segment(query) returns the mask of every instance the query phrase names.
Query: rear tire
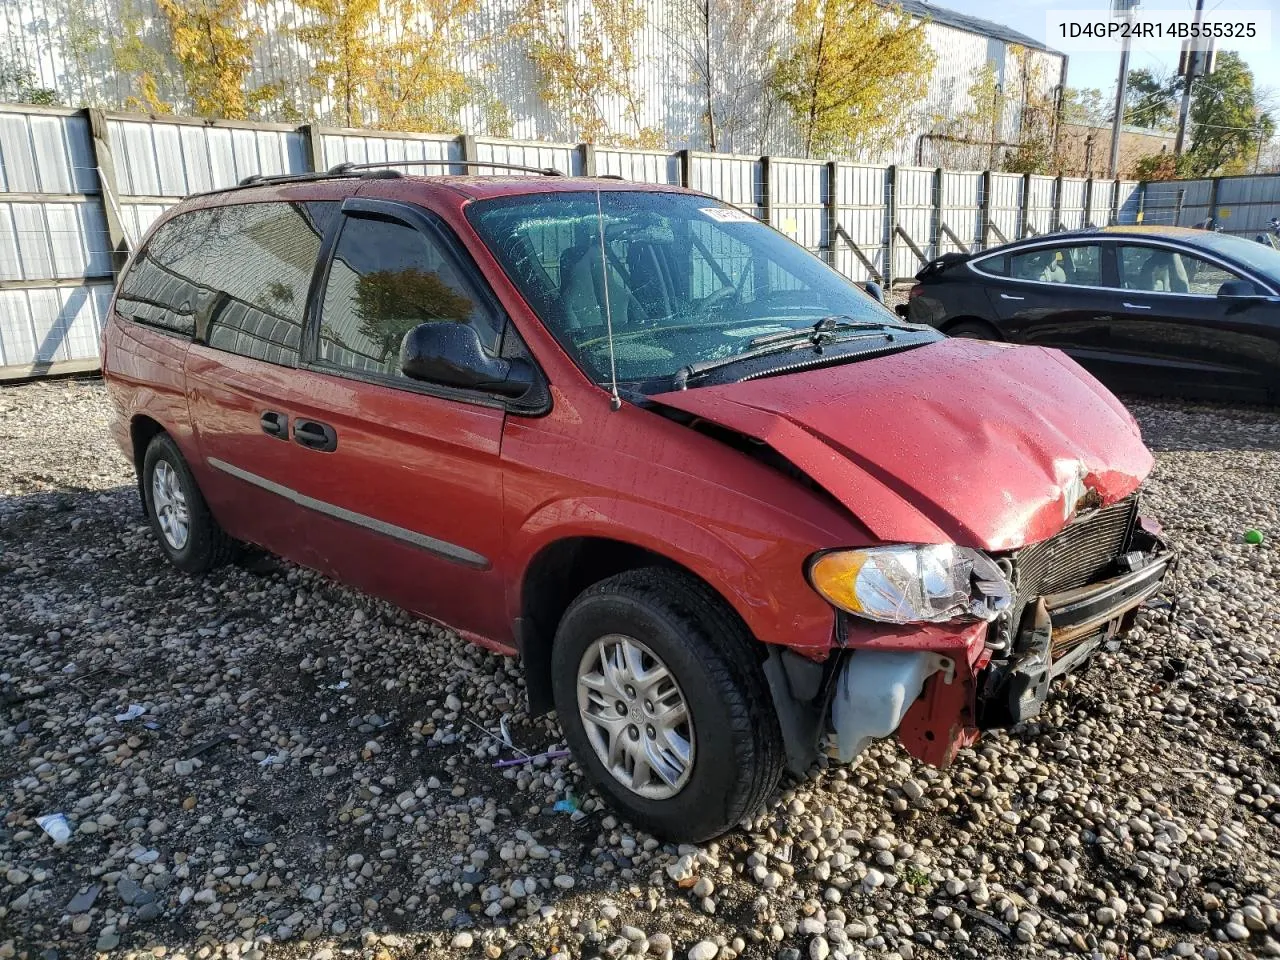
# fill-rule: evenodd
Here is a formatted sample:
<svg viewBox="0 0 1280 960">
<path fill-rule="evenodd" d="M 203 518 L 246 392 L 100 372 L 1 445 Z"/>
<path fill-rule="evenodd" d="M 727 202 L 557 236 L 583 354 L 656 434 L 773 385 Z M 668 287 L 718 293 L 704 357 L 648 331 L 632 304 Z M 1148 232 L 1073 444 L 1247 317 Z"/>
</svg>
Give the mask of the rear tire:
<svg viewBox="0 0 1280 960">
<path fill-rule="evenodd" d="M 986 340 L 999 342 L 1004 340 L 991 325 L 982 320 L 963 320 L 948 326 L 944 332 L 950 337 L 972 339 Z"/>
<path fill-rule="evenodd" d="M 553 692 L 560 722 L 574 755 L 600 791 L 625 818 L 668 840 L 694 843 L 720 835 L 759 809 L 778 783 L 784 764 L 782 737 L 766 683 L 746 627 L 712 590 L 688 575 L 667 569 L 647 568 L 620 573 L 587 589 L 572 603 L 559 624 L 552 653 Z M 671 716 L 686 718 L 675 725 Z"/>
<path fill-rule="evenodd" d="M 147 516 L 160 547 L 174 566 L 187 573 L 202 574 L 231 561 L 235 552 L 235 543 L 225 533 L 211 514 L 185 459 L 174 442 L 167 434 L 160 433 L 151 440 L 144 457 L 142 483 Z"/>
</svg>

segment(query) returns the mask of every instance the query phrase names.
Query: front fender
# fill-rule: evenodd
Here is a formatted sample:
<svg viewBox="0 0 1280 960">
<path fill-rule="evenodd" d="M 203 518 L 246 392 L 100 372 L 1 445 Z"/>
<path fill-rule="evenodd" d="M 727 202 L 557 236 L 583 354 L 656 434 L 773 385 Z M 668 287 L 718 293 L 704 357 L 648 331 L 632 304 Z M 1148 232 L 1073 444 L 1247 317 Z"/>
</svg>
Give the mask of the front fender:
<svg viewBox="0 0 1280 960">
<path fill-rule="evenodd" d="M 770 541 L 733 528 L 694 523 L 667 509 L 646 503 L 606 497 L 576 497 L 546 503 L 528 516 L 510 539 L 514 589 L 509 592 L 508 605 L 512 620 L 519 615 L 523 599 L 519 593 L 530 564 L 540 551 L 559 540 L 582 537 L 607 539 L 645 549 L 685 568 L 707 582 L 737 612 L 758 640 L 787 647 L 815 660 L 826 657 L 833 641 L 834 615 L 832 610 L 808 585 L 803 575 L 804 550 L 784 541 Z"/>
</svg>

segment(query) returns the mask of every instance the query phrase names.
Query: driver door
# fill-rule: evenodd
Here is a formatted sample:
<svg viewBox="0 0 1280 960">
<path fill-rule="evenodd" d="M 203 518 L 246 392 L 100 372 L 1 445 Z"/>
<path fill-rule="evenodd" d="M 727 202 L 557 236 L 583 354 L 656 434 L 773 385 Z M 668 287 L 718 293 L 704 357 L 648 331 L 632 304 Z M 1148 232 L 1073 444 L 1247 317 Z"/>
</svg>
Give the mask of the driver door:
<svg viewBox="0 0 1280 960">
<path fill-rule="evenodd" d="M 306 536 L 315 565 L 331 576 L 481 639 L 510 635 L 502 608 L 503 585 L 496 569 L 502 552 L 500 447 L 504 418 L 503 401 L 491 395 L 431 385 L 404 377 L 399 368 L 399 343 L 408 329 L 431 319 L 471 324 L 495 353 L 507 319 L 446 225 L 417 206 L 392 201 L 354 198 L 344 201 L 338 234 L 327 253 L 304 340 L 303 366 L 290 399 L 297 468 L 290 480 L 291 497 L 307 510 Z"/>
</svg>

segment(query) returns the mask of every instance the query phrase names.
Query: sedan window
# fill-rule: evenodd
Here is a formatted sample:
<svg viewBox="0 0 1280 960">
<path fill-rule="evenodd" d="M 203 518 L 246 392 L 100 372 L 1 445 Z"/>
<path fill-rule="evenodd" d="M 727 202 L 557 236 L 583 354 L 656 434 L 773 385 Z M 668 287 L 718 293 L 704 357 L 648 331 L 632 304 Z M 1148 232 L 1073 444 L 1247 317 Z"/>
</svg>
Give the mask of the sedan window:
<svg viewBox="0 0 1280 960">
<path fill-rule="evenodd" d="M 1101 248 L 1097 243 L 1056 247 L 1045 247 L 1011 255 L 1009 276 L 1016 279 L 1071 285 L 1098 286 L 1101 282 Z"/>
<path fill-rule="evenodd" d="M 1168 292 L 1207 296 L 1215 296 L 1222 285 L 1228 281 L 1241 279 L 1238 275 L 1216 264 L 1184 253 L 1161 247 L 1122 245 L 1118 249 L 1121 285 L 1126 289 L 1148 292 Z"/>
</svg>

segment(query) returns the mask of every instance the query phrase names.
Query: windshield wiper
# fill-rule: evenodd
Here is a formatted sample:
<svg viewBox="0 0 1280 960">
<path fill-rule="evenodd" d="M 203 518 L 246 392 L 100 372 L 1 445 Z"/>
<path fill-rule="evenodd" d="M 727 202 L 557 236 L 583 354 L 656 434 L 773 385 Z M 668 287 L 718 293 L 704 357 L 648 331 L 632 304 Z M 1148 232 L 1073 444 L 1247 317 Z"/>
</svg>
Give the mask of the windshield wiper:
<svg viewBox="0 0 1280 960">
<path fill-rule="evenodd" d="M 821 354 L 824 346 L 835 341 L 858 338 L 837 337 L 839 333 L 857 331 L 882 331 L 886 340 L 893 341 L 898 332 L 914 332 L 917 328 L 888 323 L 849 321 L 841 323 L 839 317 L 827 317 L 820 321 L 811 328 L 766 336 L 750 341 L 748 349 L 735 355 L 689 364 L 677 371 L 673 378 L 672 390 L 684 390 L 689 380 L 715 370 L 760 357 L 812 347 L 816 354 Z"/>
<path fill-rule="evenodd" d="M 819 320 L 810 327 L 763 335 L 748 341 L 748 347 L 753 348 L 768 345 L 808 340 L 816 346 L 832 341 L 839 332 L 858 330 L 901 330 L 900 324 L 874 321 L 858 321 L 845 315 L 829 315 Z"/>
</svg>

